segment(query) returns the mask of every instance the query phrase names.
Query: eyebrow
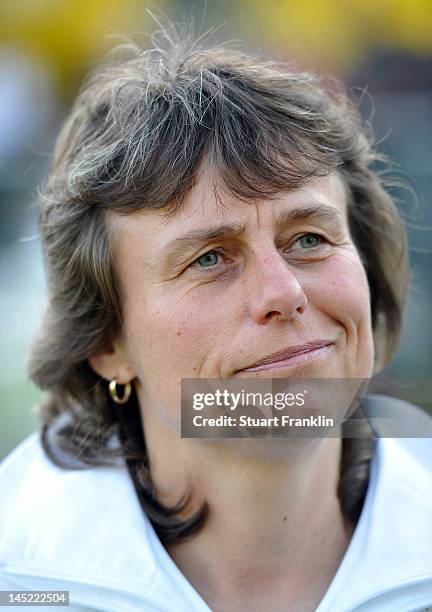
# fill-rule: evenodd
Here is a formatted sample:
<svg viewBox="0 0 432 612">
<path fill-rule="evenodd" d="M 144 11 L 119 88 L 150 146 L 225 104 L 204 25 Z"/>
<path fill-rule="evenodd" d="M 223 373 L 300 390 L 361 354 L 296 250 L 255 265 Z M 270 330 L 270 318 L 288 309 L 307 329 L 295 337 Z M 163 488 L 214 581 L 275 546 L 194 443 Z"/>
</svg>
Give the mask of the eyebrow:
<svg viewBox="0 0 432 612">
<path fill-rule="evenodd" d="M 183 235 L 174 239 L 165 245 L 164 249 L 164 253 L 168 253 L 167 259 L 170 261 L 175 258 L 185 250 L 192 247 L 198 247 L 212 240 L 237 237 L 247 230 L 248 224 L 221 224 L 211 227 L 194 229 L 189 231 Z M 280 231 L 288 226 L 297 222 L 311 219 L 328 223 L 336 223 L 339 227 L 343 221 L 340 211 L 334 207 L 325 205 L 315 205 L 311 206 L 298 208 L 281 212 L 276 221 L 276 230 Z"/>
</svg>

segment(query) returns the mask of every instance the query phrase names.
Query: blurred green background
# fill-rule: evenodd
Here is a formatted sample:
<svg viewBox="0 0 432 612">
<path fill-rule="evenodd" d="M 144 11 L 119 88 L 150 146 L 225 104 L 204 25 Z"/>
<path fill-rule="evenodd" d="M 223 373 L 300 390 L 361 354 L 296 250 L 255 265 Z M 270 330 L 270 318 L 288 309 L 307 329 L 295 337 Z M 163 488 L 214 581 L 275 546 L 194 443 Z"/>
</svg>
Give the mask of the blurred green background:
<svg viewBox="0 0 432 612">
<path fill-rule="evenodd" d="M 408 180 L 418 196 L 418 202 L 409 191 L 395 191 L 403 212 L 409 220 L 410 257 L 413 269 L 413 285 L 410 294 L 404 333 L 398 354 L 387 372 L 391 377 L 429 378 L 432 370 L 431 314 L 432 294 L 431 253 L 432 211 L 432 6 L 429 0 L 259 0 L 236 0 L 201 3 L 178 0 L 147 3 L 135 0 L 0 0 L 0 304 L 2 319 L 0 330 L 1 363 L 0 374 L 0 459 L 37 426 L 34 408 L 41 394 L 27 379 L 25 367 L 28 348 L 44 307 L 45 283 L 33 202 L 37 187 L 46 172 L 55 136 L 85 73 L 117 42 L 116 36 L 126 32 L 146 44 L 147 37 L 157 26 L 149 12 L 163 14 L 176 21 L 193 20 L 197 33 L 220 25 L 212 40 L 242 40 L 248 49 L 262 51 L 278 59 L 295 59 L 300 66 L 342 77 L 357 98 L 364 87 L 370 95 L 363 96 L 361 107 L 365 117 L 370 117 L 382 150 L 390 154 L 399 165 L 399 175 Z"/>
</svg>

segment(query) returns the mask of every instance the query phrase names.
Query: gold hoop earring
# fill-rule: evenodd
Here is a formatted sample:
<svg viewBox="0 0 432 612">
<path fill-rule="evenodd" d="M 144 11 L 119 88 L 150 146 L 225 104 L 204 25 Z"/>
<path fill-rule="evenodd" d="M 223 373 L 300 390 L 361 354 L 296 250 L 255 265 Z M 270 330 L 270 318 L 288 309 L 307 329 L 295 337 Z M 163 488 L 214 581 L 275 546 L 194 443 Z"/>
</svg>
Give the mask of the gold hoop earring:
<svg viewBox="0 0 432 612">
<path fill-rule="evenodd" d="M 112 398 L 117 404 L 125 404 L 128 400 L 130 396 L 132 388 L 130 382 L 127 382 L 124 386 L 124 393 L 122 398 L 117 395 L 117 383 L 114 377 L 109 384 L 109 391 Z"/>
</svg>

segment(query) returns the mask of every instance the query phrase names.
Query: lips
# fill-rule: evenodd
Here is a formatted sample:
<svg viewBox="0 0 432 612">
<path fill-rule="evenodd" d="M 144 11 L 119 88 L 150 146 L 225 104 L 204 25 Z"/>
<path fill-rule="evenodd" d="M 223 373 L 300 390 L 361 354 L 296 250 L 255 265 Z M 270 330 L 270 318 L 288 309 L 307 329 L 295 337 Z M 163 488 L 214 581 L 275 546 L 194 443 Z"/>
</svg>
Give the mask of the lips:
<svg viewBox="0 0 432 612">
<path fill-rule="evenodd" d="M 281 362 L 296 356 L 312 352 L 331 345 L 335 343 L 331 340 L 325 339 L 327 340 L 318 340 L 305 343 L 305 344 L 287 347 L 275 353 L 271 354 L 256 362 L 244 368 L 240 371 L 244 371 L 274 363 Z"/>
</svg>

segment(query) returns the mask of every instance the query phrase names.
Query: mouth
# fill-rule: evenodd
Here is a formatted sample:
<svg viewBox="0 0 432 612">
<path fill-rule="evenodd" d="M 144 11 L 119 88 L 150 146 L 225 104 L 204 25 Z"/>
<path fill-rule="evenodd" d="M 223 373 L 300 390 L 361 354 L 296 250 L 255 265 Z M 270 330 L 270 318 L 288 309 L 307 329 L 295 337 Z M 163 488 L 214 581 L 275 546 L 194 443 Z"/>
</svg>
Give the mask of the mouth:
<svg viewBox="0 0 432 612">
<path fill-rule="evenodd" d="M 262 359 L 247 367 L 236 372 L 256 372 L 266 370 L 270 370 L 295 366 L 308 363 L 319 357 L 330 350 L 334 343 L 332 340 L 322 340 L 318 341 L 313 341 L 302 345 L 292 346 L 272 354 Z"/>
</svg>

